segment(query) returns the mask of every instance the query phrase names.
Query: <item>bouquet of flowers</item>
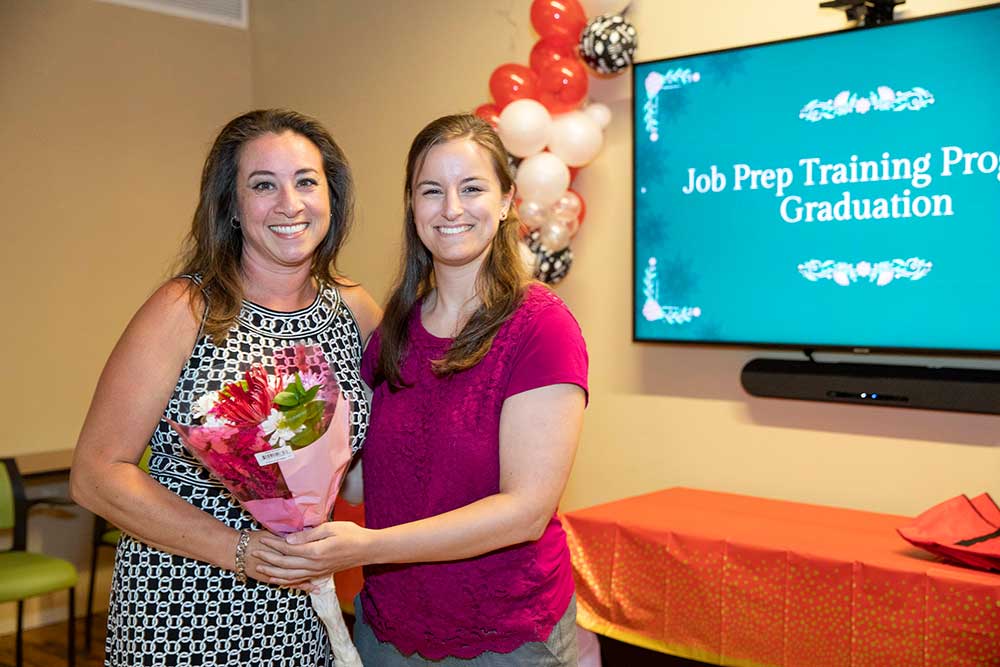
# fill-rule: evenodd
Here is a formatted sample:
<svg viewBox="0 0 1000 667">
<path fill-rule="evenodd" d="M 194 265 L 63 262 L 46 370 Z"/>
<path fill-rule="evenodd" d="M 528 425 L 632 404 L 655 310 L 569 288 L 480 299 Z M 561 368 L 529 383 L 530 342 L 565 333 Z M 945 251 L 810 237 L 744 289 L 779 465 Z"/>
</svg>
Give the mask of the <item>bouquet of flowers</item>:
<svg viewBox="0 0 1000 667">
<path fill-rule="evenodd" d="M 203 423 L 187 426 L 171 422 L 186 448 L 221 482 L 256 520 L 273 533 L 286 534 L 318 525 L 327 521 L 352 457 L 350 438 L 349 406 L 319 346 L 298 344 L 278 351 L 273 360 L 273 375 L 260 364 L 253 364 L 241 379 L 202 397 L 193 408 L 193 415 Z M 319 590 L 311 594 L 312 605 L 327 629 L 336 664 L 346 667 L 362 666 L 341 615 L 332 576 L 312 581 Z"/>
</svg>

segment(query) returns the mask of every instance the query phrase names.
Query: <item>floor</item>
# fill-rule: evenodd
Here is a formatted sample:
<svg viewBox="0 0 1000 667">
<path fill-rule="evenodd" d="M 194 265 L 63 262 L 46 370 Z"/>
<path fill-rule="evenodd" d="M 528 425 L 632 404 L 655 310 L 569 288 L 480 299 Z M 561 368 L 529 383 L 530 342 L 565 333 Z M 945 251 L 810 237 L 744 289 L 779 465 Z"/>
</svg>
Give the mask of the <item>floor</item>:
<svg viewBox="0 0 1000 667">
<path fill-rule="evenodd" d="M 67 626 L 65 622 L 25 631 L 24 636 L 23 667 L 60 667 L 66 665 L 66 644 Z M 75 663 L 77 667 L 103 667 L 103 641 L 106 616 L 102 615 L 94 617 L 95 631 L 91 655 L 85 655 L 84 646 L 84 623 L 82 618 L 76 621 L 76 640 L 77 654 Z M 13 667 L 15 663 L 15 634 L 0 636 L 0 667 Z"/>
<path fill-rule="evenodd" d="M 66 623 L 60 623 L 26 631 L 24 635 L 24 667 L 57 667 L 66 664 L 65 644 L 66 634 Z M 613 640 L 601 637 L 602 660 L 604 667 L 694 667 L 706 664 L 649 651 Z M 87 656 L 84 651 L 83 622 L 81 618 L 77 623 L 77 667 L 103 667 L 103 642 L 106 617 L 102 615 L 94 619 L 95 633 L 91 653 Z M 0 636 L 0 667 L 14 667 L 14 635 Z"/>
</svg>

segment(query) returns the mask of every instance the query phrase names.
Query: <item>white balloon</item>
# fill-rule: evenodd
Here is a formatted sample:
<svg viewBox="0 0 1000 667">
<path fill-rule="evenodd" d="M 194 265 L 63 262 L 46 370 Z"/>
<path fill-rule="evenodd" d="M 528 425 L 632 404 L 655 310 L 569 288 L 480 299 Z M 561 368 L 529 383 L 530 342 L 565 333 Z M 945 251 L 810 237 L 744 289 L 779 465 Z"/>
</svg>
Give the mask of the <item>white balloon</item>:
<svg viewBox="0 0 1000 667">
<path fill-rule="evenodd" d="M 607 105 L 600 103 L 592 103 L 586 107 L 583 111 L 596 122 L 600 126 L 603 131 L 610 123 L 612 117 L 612 113 L 610 109 Z"/>
<path fill-rule="evenodd" d="M 568 188 L 570 181 L 570 174 L 567 166 L 560 158 L 550 152 L 542 152 L 527 157 L 521 163 L 517 171 L 516 182 L 518 191 L 523 200 L 533 202 L 543 207 L 547 207 L 557 201 Z"/>
<path fill-rule="evenodd" d="M 560 222 L 555 220 L 550 220 L 539 228 L 540 235 L 539 240 L 541 247 L 551 252 L 557 252 L 562 250 L 568 246 L 570 241 L 571 235 L 567 226 Z"/>
<path fill-rule="evenodd" d="M 503 109 L 498 118 L 497 131 L 507 151 L 516 157 L 525 157 L 539 152 L 544 148 L 548 140 L 551 123 L 551 116 L 548 111 L 540 102 L 530 99 L 521 99 L 512 102 Z"/>
<path fill-rule="evenodd" d="M 547 207 L 541 205 L 534 201 L 522 201 L 518 207 L 518 213 L 521 220 L 529 229 L 535 229 L 548 220 L 549 216 Z"/>
<path fill-rule="evenodd" d="M 562 159 L 567 165 L 577 167 L 584 166 L 594 159 L 600 151 L 603 144 L 603 135 L 600 127 L 596 121 L 583 111 L 573 111 L 555 117 L 552 121 L 549 134 L 548 149 L 555 155 Z"/>
<path fill-rule="evenodd" d="M 599 15 L 608 14 L 618 14 L 622 12 L 629 3 L 629 0 L 579 0 L 587 17 L 592 18 Z"/>
<path fill-rule="evenodd" d="M 571 190 L 567 190 L 550 208 L 553 219 L 567 224 L 578 219 L 582 208 L 582 203 L 578 195 Z"/>
</svg>

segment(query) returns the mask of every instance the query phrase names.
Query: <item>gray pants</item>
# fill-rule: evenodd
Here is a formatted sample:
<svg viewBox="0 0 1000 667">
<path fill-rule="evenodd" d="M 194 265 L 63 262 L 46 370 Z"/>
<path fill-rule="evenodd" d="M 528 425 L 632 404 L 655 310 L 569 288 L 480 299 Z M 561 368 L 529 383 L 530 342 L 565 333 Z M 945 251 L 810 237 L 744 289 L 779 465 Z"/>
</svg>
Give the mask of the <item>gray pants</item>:
<svg viewBox="0 0 1000 667">
<path fill-rule="evenodd" d="M 402 655 L 391 643 L 379 641 L 371 629 L 364 621 L 361 600 L 356 597 L 354 603 L 356 616 L 353 637 L 363 662 L 368 667 L 511 667 L 577 667 L 578 659 L 576 625 L 576 603 L 574 595 L 565 613 L 555 626 L 545 642 L 530 642 L 522 645 L 510 653 L 502 654 L 487 651 L 472 659 L 449 657 L 438 660 L 429 660 L 416 653 L 409 656 Z"/>
</svg>

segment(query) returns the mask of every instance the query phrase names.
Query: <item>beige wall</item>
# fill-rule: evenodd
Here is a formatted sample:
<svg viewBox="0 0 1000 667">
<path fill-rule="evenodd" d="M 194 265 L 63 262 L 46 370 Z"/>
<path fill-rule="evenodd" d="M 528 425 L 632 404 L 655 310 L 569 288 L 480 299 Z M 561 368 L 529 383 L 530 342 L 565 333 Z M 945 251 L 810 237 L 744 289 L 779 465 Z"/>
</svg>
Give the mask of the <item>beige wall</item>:
<svg viewBox="0 0 1000 667">
<path fill-rule="evenodd" d="M 4 352 L 4 382 L 0 384 L 0 420 L 4 425 L 0 454 L 64 450 L 73 447 L 102 364 L 132 313 L 164 276 L 187 228 L 196 202 L 201 163 L 218 126 L 251 104 L 250 32 L 86 0 L 0 0 L 0 144 L 5 163 L 0 172 L 0 192 L 6 193 L 0 261 L 5 279 L 0 302 L 5 321 L 0 331 L 0 347 Z"/>
<path fill-rule="evenodd" d="M 0 0 L 0 193 L 4 193 L 0 262 L 4 288 L 0 293 L 0 348 L 4 354 L 0 400 L 0 456 L 72 449 L 103 362 L 133 312 L 166 274 L 196 204 L 201 162 L 218 127 L 251 104 L 250 32 L 86 0 Z M 33 512 L 28 547 L 73 560 L 82 572 L 76 607 L 81 611 L 89 573 L 90 515 L 77 509 L 60 513 Z M 35 598 L 25 607 L 28 626 L 65 617 L 64 594 Z M 105 608 L 110 574 L 107 553 L 98 586 L 97 608 Z M 14 605 L 0 606 L 0 634 L 14 630 Z M 66 494 L 65 484 L 56 482 L 32 490 L 41 495 Z M 65 464 L 66 457 L 33 456 L 33 465 Z M 0 550 L 10 537 L 0 531 Z"/>
<path fill-rule="evenodd" d="M 641 345 L 630 342 L 630 134 L 627 78 L 622 77 L 596 84 L 593 97 L 610 105 L 615 114 L 602 155 L 576 181 L 588 204 L 588 218 L 573 246 L 577 259 L 568 279 L 557 289 L 581 321 L 590 349 L 592 394 L 582 445 L 564 502 L 568 509 L 675 485 L 682 485 L 897 513 L 915 513 L 940 500 L 962 492 L 1000 491 L 1000 417 L 751 399 L 740 390 L 738 376 L 744 362 L 760 353 L 749 350 Z M 411 137 L 424 123 L 443 113 L 471 109 L 488 98 L 487 80 L 493 68 L 504 62 L 525 62 L 535 37 L 529 22 L 530 0 L 495 3 L 448 0 L 365 2 L 297 1 L 294 11 L 279 3 L 255 2 L 252 20 L 255 102 L 262 105 L 288 105 L 319 116 L 342 142 L 357 173 L 360 208 L 358 225 L 342 266 L 379 298 L 386 293 L 398 248 L 402 163 Z M 643 60 L 845 28 L 844 13 L 818 9 L 818 2 L 787 0 L 755 3 L 720 0 L 635 0 L 630 19 L 637 26 Z M 938 0 L 908 0 L 903 16 L 941 12 L 985 3 Z"/>
</svg>

